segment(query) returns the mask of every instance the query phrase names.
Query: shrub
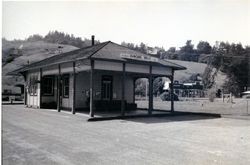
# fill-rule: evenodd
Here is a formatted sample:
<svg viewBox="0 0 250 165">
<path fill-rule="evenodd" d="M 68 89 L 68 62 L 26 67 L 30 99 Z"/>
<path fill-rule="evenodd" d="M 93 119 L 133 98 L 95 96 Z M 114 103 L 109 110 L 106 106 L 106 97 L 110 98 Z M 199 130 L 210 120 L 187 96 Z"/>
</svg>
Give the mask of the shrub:
<svg viewBox="0 0 250 165">
<path fill-rule="evenodd" d="M 214 100 L 216 97 L 216 91 L 212 89 L 208 91 L 208 97 L 210 102 L 214 102 Z"/>
</svg>

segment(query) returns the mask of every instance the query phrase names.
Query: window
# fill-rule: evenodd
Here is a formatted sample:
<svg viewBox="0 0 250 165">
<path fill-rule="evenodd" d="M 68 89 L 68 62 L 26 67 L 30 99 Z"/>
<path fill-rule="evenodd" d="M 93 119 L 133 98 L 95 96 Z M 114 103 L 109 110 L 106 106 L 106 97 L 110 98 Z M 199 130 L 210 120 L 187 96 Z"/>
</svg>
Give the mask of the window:
<svg viewBox="0 0 250 165">
<path fill-rule="evenodd" d="M 68 98 L 69 96 L 69 75 L 67 74 L 68 75 L 64 75 L 62 76 L 63 84 L 63 97 Z"/>
<path fill-rule="evenodd" d="M 44 78 L 43 76 L 42 83 L 42 92 L 44 96 L 53 96 L 54 94 L 54 77 L 52 76 L 45 76 Z"/>
<path fill-rule="evenodd" d="M 112 76 L 103 76 L 102 79 L 102 99 L 105 100 L 112 100 Z"/>
<path fill-rule="evenodd" d="M 34 74 L 30 76 L 29 80 L 29 84 L 28 91 L 30 95 L 35 96 L 37 95 L 37 90 L 38 76 L 37 74 Z"/>
</svg>

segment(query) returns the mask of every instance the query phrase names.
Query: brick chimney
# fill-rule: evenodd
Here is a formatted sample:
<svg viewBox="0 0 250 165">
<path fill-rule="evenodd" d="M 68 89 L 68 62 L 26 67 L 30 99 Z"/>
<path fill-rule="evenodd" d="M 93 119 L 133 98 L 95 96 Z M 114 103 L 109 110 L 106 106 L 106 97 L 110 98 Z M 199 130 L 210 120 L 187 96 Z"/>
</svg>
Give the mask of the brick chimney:
<svg viewBox="0 0 250 165">
<path fill-rule="evenodd" d="M 95 36 L 93 34 L 91 37 L 92 46 L 96 45 L 95 44 Z"/>
</svg>

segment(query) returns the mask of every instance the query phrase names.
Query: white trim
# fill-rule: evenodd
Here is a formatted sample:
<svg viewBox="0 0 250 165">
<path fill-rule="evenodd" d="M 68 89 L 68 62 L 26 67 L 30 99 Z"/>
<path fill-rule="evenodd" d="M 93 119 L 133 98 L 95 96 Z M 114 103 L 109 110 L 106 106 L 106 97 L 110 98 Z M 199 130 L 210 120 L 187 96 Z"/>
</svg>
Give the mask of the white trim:
<svg viewBox="0 0 250 165">
<path fill-rule="evenodd" d="M 148 74 L 149 72 L 150 66 L 148 65 L 143 65 L 135 64 L 131 64 L 127 63 L 125 69 L 126 72 L 142 73 L 144 73 Z"/>
<path fill-rule="evenodd" d="M 122 71 L 123 65 L 122 67 L 122 63 L 115 62 L 105 61 L 95 60 L 94 63 L 94 69 L 104 70 L 115 71 Z"/>
</svg>

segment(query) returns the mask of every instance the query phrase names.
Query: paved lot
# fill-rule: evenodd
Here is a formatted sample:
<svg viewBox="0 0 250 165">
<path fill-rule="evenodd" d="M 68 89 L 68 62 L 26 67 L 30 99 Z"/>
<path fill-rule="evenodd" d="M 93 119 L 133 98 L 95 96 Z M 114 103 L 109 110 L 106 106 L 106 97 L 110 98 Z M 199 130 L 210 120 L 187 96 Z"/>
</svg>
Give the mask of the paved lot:
<svg viewBox="0 0 250 165">
<path fill-rule="evenodd" d="M 164 118 L 145 118 L 126 120 L 98 121 L 99 122 L 87 122 L 87 117 L 80 114 L 73 115 L 63 112 L 59 113 L 55 111 L 47 110 L 36 110 L 25 108 L 21 105 L 4 105 L 2 108 L 2 137 L 3 153 L 2 157 L 4 165 L 35 164 L 64 164 L 68 165 L 77 164 L 81 165 L 86 164 L 105 164 L 109 165 L 114 164 L 184 164 L 196 165 L 205 164 L 241 164 L 243 165 L 250 164 L 250 120 L 246 119 L 220 118 L 207 118 L 196 116 L 162 117 Z"/>
</svg>

